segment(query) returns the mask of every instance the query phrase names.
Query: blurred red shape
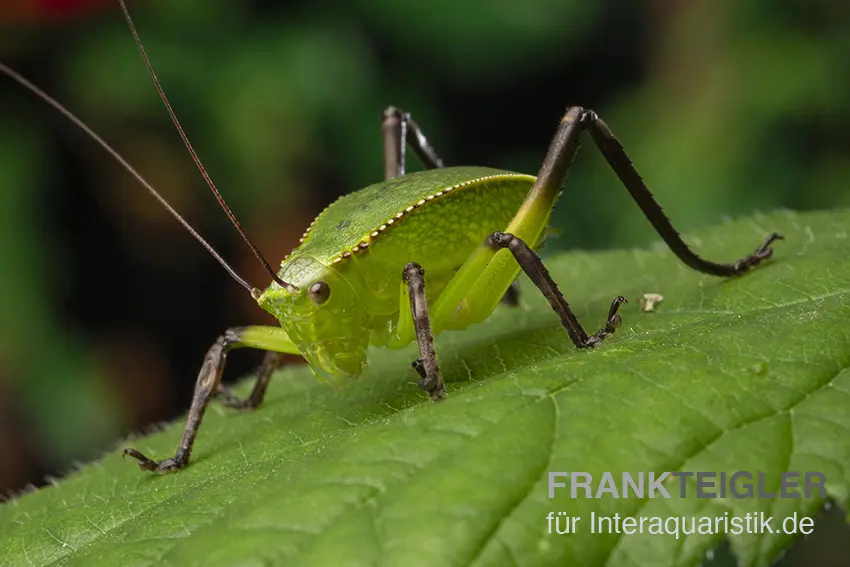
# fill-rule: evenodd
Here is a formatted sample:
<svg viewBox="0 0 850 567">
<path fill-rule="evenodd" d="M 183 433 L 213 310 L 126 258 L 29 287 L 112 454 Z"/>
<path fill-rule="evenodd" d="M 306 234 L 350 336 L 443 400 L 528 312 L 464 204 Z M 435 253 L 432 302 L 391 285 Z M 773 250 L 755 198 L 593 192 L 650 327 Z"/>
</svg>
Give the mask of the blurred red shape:
<svg viewBox="0 0 850 567">
<path fill-rule="evenodd" d="M 116 0 L 6 0 L 0 3 L 0 24 L 15 24 L 60 23 L 92 14 L 104 9 L 110 5 L 117 5 Z"/>
</svg>

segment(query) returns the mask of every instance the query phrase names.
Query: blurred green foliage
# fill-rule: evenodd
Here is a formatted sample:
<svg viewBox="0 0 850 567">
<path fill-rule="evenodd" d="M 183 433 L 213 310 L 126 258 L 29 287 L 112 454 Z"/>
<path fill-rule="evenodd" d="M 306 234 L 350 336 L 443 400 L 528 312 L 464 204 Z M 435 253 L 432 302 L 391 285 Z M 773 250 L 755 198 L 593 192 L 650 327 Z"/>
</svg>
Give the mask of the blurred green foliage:
<svg viewBox="0 0 850 567">
<path fill-rule="evenodd" d="M 845 102 L 850 94 L 850 4 L 824 0 L 658 0 L 654 2 L 554 0 L 430 1 L 363 0 L 282 3 L 227 0 L 151 0 L 130 5 L 147 50 L 177 112 L 217 184 L 272 261 L 288 252 L 313 215 L 337 195 L 379 180 L 381 173 L 380 111 L 390 103 L 411 111 L 448 163 L 488 165 L 535 173 L 561 112 L 571 103 L 594 107 L 616 133 L 680 231 L 714 223 L 718 218 L 777 208 L 814 209 L 850 206 L 850 119 Z M 118 435 L 179 411 L 195 377 L 167 362 L 179 351 L 194 366 L 223 325 L 265 321 L 237 291 L 114 162 L 30 95 L 3 78 L 0 84 L 0 392 L 8 419 L 0 421 L 0 444 L 28 439 L 0 468 L 0 487 L 14 487 L 101 451 Z M 265 280 L 218 214 L 157 99 L 116 5 L 99 12 L 45 26 L 10 26 L 0 31 L 0 57 L 33 78 L 105 137 L 204 231 L 253 282 Z M 589 143 L 578 158 L 553 223 L 563 234 L 549 248 L 644 246 L 656 237 Z M 31 445 L 38 448 L 37 465 L 26 465 Z M 179 373 L 180 394 L 167 394 Z M 224 322 L 202 318 L 221 314 L 235 317 Z"/>
</svg>

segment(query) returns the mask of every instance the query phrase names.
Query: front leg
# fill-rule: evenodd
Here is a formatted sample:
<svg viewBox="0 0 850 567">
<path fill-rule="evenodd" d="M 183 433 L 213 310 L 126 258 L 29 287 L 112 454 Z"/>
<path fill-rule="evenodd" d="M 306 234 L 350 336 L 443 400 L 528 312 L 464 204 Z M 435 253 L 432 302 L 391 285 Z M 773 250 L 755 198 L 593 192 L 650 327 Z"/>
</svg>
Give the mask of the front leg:
<svg viewBox="0 0 850 567">
<path fill-rule="evenodd" d="M 254 386 L 248 397 L 244 399 L 240 398 L 233 393 L 231 389 L 221 384 L 218 385 L 216 396 L 224 406 L 231 408 L 240 410 L 247 409 L 254 409 L 262 403 L 273 372 L 282 366 L 285 362 L 285 357 L 280 352 L 267 351 L 260 367 L 259 368 Z"/>
<path fill-rule="evenodd" d="M 507 248 L 513 255 L 519 265 L 546 298 L 553 309 L 557 314 L 575 346 L 579 348 L 591 348 L 597 346 L 606 337 L 614 332 L 621 323 L 621 318 L 617 313 L 620 306 L 627 301 L 624 297 L 618 296 L 613 300 L 604 326 L 589 337 L 564 298 L 539 256 L 521 239 L 513 235 L 495 231 L 487 240 L 487 244 L 495 249 Z"/>
<path fill-rule="evenodd" d="M 241 341 L 237 329 L 228 329 L 224 334 L 220 336 L 207 352 L 196 382 L 190 411 L 184 429 L 183 436 L 174 456 L 160 461 L 154 461 L 139 451 L 133 448 L 125 448 L 122 456 L 130 456 L 136 459 L 139 467 L 144 470 L 162 473 L 170 472 L 182 469 L 188 464 L 194 442 L 210 399 L 218 387 L 227 353 L 233 345 Z"/>
<path fill-rule="evenodd" d="M 298 353 L 297 349 L 283 329 L 277 327 L 255 326 L 231 328 L 224 332 L 208 350 L 196 382 L 191 406 L 180 443 L 173 457 L 158 461 L 151 459 L 135 448 L 125 448 L 122 455 L 134 457 L 142 470 L 160 473 L 174 472 L 187 466 L 206 409 L 213 394 L 221 391 L 220 380 L 228 352 L 234 348 L 249 347 L 267 350 L 276 353 Z M 251 407 L 259 404 L 265 392 L 269 377 L 281 359 L 274 356 L 267 356 L 251 396 L 240 406 Z M 227 401 L 237 401 L 234 396 L 225 394 Z"/>
<path fill-rule="evenodd" d="M 445 388 L 437 362 L 425 291 L 424 271 L 419 264 L 412 262 L 405 266 L 402 277 L 408 286 L 411 310 L 420 356 L 413 366 L 420 375 L 419 386 L 429 394 L 431 400 L 437 401 L 445 397 Z"/>
</svg>

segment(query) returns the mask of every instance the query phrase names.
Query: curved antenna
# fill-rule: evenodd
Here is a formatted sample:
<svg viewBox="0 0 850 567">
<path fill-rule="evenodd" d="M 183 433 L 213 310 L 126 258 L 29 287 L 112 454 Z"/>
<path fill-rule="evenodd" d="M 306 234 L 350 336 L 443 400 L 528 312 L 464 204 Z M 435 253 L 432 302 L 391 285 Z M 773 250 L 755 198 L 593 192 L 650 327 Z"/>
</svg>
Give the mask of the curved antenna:
<svg viewBox="0 0 850 567">
<path fill-rule="evenodd" d="M 216 187 L 190 142 L 169 102 L 144 49 L 140 37 L 130 16 L 124 0 L 119 0 L 122 11 L 142 57 L 145 65 L 154 83 L 156 89 L 171 119 L 186 147 L 190 155 L 211 191 L 233 225 L 272 279 L 281 286 L 292 291 L 298 291 L 297 287 L 280 279 L 247 234 L 230 209 Z"/>
<path fill-rule="evenodd" d="M 216 251 L 209 243 L 205 241 L 185 219 L 115 150 L 80 119 L 56 100 L 21 75 L 4 64 L 0 61 L 0 71 L 14 80 L 52 106 L 91 137 L 141 183 L 147 190 L 221 265 L 238 283 L 255 296 L 259 291 L 251 285 L 234 270 Z"/>
</svg>

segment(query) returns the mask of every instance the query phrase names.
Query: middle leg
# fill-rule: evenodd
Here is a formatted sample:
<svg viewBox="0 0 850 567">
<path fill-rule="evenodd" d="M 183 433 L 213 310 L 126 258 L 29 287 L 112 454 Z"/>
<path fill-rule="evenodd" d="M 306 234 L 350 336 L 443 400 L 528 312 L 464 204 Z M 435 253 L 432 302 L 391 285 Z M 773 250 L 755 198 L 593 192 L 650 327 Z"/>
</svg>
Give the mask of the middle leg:
<svg viewBox="0 0 850 567">
<path fill-rule="evenodd" d="M 420 358 L 415 361 L 412 366 L 421 377 L 419 384 L 422 389 L 429 393 L 430 398 L 435 402 L 445 397 L 445 388 L 437 361 L 425 290 L 424 271 L 419 264 L 412 262 L 406 265 L 403 272 L 403 278 L 408 287 L 410 302 L 410 309 L 420 354 Z"/>
<path fill-rule="evenodd" d="M 406 151 L 408 143 L 427 169 L 443 168 L 444 164 L 433 148 L 420 128 L 409 114 L 400 109 L 390 106 L 383 112 L 382 125 L 385 165 L 385 180 L 405 175 L 406 171 Z"/>
<path fill-rule="evenodd" d="M 487 244 L 495 249 L 508 249 L 513 255 L 519 265 L 546 298 L 552 308 L 558 315 L 563 326 L 577 348 L 589 348 L 597 346 L 606 337 L 614 332 L 622 323 L 621 317 L 617 313 L 620 306 L 628 301 L 622 296 L 618 296 L 612 301 L 605 324 L 602 328 L 591 335 L 587 334 L 561 293 L 539 256 L 521 239 L 509 233 L 495 232 L 487 239 Z"/>
</svg>

